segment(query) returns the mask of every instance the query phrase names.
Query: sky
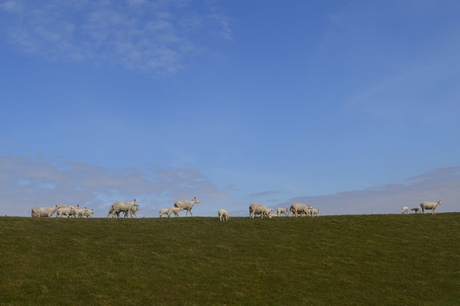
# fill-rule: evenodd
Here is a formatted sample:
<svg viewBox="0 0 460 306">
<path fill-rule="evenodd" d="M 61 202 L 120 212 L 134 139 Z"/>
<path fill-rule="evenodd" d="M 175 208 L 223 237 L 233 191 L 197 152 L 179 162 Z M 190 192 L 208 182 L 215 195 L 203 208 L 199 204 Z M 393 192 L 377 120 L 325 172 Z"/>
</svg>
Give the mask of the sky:
<svg viewBox="0 0 460 306">
<path fill-rule="evenodd" d="M 64 1 L 0 0 L 0 215 L 30 216 L 29 209 L 38 206 L 52 207 L 57 204 L 79 205 L 95 209 L 95 217 L 105 217 L 112 202 L 137 200 L 140 206 L 139 217 L 157 217 L 159 209 L 171 207 L 176 200 L 200 199 L 191 212 L 196 216 L 217 216 L 217 210 L 226 208 L 232 216 L 248 216 L 248 205 L 254 202 L 276 209 L 298 201 L 320 209 L 320 215 L 373 214 L 399 214 L 403 206 L 416 207 L 423 201 L 442 201 L 436 212 L 458 212 L 460 206 L 460 2 L 436 0 L 339 1 L 143 0 L 74 0 Z"/>
</svg>

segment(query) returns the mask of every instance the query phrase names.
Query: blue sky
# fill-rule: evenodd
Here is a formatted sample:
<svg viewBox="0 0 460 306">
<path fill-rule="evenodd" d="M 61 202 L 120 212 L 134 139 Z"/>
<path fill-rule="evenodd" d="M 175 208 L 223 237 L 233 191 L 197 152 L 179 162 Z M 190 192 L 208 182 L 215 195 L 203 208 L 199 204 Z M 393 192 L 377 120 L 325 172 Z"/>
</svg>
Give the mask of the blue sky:
<svg viewBox="0 0 460 306">
<path fill-rule="evenodd" d="M 112 202 L 138 199 L 143 217 L 157 216 L 159 209 L 171 206 L 176 200 L 197 197 L 202 201 L 193 208 L 194 215 L 214 216 L 221 207 L 234 216 L 246 216 L 249 203 L 258 202 L 270 207 L 286 207 L 295 201 L 311 204 L 324 215 L 349 214 L 398 213 L 402 206 L 416 207 L 421 201 L 443 201 L 438 211 L 459 211 L 460 181 L 460 19 L 460 4 L 456 1 L 202 1 L 177 0 L 85 1 L 40 1 L 0 0 L 0 195 L 0 214 L 26 216 L 31 207 L 66 203 L 94 208 L 98 217 L 105 216 Z"/>
</svg>

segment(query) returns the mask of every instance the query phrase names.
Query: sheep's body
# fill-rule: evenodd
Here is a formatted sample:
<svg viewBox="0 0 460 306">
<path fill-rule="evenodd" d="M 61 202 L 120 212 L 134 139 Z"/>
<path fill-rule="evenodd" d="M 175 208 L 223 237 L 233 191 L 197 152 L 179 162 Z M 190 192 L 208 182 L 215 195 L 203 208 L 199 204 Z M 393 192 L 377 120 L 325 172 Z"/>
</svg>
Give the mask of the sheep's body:
<svg viewBox="0 0 460 306">
<path fill-rule="evenodd" d="M 435 210 L 438 205 L 441 205 L 441 201 L 436 201 L 438 202 L 423 202 L 420 204 L 421 210 L 422 208 L 422 213 L 425 213 L 425 210 L 432 210 L 432 214 L 435 214 Z"/>
<path fill-rule="evenodd" d="M 117 202 L 113 203 L 111 207 L 107 216 L 108 217 L 113 217 L 121 212 L 123 212 L 127 215 L 133 206 L 139 206 L 135 198 L 132 202 Z"/>
<path fill-rule="evenodd" d="M 31 213 L 31 217 L 35 217 L 38 218 L 42 217 L 46 217 L 50 218 L 58 208 L 56 204 L 55 207 L 35 207 L 29 210 Z"/>
<path fill-rule="evenodd" d="M 289 209 L 293 215 L 293 216 L 297 217 L 299 214 L 301 215 L 305 214 L 308 215 L 311 208 L 311 205 L 308 205 L 300 203 L 293 203 L 290 207 L 290 209 Z"/>
<path fill-rule="evenodd" d="M 410 209 L 406 206 L 404 206 L 401 211 L 401 214 L 408 214 L 409 210 Z"/>
<path fill-rule="evenodd" d="M 218 212 L 218 214 L 220 221 L 228 221 L 230 217 L 229 216 L 228 212 L 226 210 L 222 209 L 221 208 Z"/>
<path fill-rule="evenodd" d="M 193 215 L 191 211 L 194 205 L 200 203 L 200 202 L 195 196 L 194 199 L 191 201 L 183 200 L 179 200 L 174 203 L 174 207 L 181 208 L 181 210 L 186 210 L 186 216 L 187 216 L 189 212 L 190 214 L 193 218 Z"/>
<path fill-rule="evenodd" d="M 249 209 L 250 217 L 252 220 L 255 216 L 256 215 L 261 215 L 261 218 L 263 218 L 267 208 L 265 205 L 257 203 L 253 203 L 249 205 Z"/>
</svg>

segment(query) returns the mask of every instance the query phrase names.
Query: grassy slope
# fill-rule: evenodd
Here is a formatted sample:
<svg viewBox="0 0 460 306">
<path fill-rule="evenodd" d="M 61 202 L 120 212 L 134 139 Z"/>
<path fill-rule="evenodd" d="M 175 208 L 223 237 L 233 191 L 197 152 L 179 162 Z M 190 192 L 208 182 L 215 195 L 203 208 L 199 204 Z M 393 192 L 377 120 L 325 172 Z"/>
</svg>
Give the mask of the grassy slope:
<svg viewBox="0 0 460 306">
<path fill-rule="evenodd" d="M 265 219 L 233 218 L 228 222 L 219 222 L 217 218 L 141 219 L 58 219 L 0 218 L 1 251 L 0 270 L 0 305 L 202 305 L 206 304 L 305 305 L 458 305 L 460 301 L 460 214 L 438 214 L 436 215 L 390 215 L 326 216 L 315 218 L 281 218 Z"/>
</svg>

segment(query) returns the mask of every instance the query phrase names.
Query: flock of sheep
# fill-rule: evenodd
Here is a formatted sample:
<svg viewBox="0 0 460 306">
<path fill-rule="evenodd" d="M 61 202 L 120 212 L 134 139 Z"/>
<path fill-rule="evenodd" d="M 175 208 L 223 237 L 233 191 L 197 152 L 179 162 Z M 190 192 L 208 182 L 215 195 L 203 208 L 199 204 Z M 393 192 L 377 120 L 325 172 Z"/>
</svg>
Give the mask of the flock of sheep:
<svg viewBox="0 0 460 306">
<path fill-rule="evenodd" d="M 320 210 L 311 207 L 313 206 L 300 203 L 294 203 L 288 208 L 277 208 L 276 214 L 273 213 L 273 208 L 267 208 L 264 204 L 253 203 L 249 205 L 249 212 L 251 220 L 258 214 L 262 218 L 266 217 L 271 218 L 276 216 L 279 217 L 283 214 L 287 216 L 291 214 L 296 217 L 299 216 L 318 216 Z M 51 217 L 55 212 L 57 217 L 65 216 L 79 218 L 85 217 L 90 218 L 94 213 L 94 209 L 80 208 L 79 204 L 76 207 L 63 204 L 52 207 L 35 207 L 29 210 L 31 212 L 31 216 L 36 218 L 43 217 Z M 136 199 L 130 202 L 117 202 L 113 203 L 109 210 L 107 218 L 119 218 L 121 212 L 126 217 L 137 217 L 137 213 L 140 209 Z M 185 210 L 187 217 L 189 213 L 193 218 L 192 209 L 194 205 L 200 202 L 195 196 L 192 201 L 182 200 L 176 201 L 172 207 L 168 208 L 160 209 L 158 217 L 166 215 L 169 219 L 173 213 L 178 218 L 180 212 Z M 437 206 L 442 204 L 440 200 L 436 202 L 422 202 L 419 207 L 411 208 L 416 213 L 425 213 L 425 210 L 431 210 L 433 215 Z M 229 212 L 221 208 L 218 212 L 218 216 L 221 221 L 229 221 Z M 401 209 L 401 214 L 408 214 L 410 209 L 406 206 Z"/>
<path fill-rule="evenodd" d="M 436 201 L 438 202 L 422 202 L 419 207 L 410 208 L 412 209 L 410 210 L 415 212 L 413 213 L 425 213 L 425 210 L 431 210 L 433 215 L 434 213 L 435 215 L 435 210 L 438 205 L 441 205 L 441 201 Z M 409 212 L 409 208 L 406 206 L 404 206 L 401 211 L 401 214 L 408 214 Z"/>
</svg>

